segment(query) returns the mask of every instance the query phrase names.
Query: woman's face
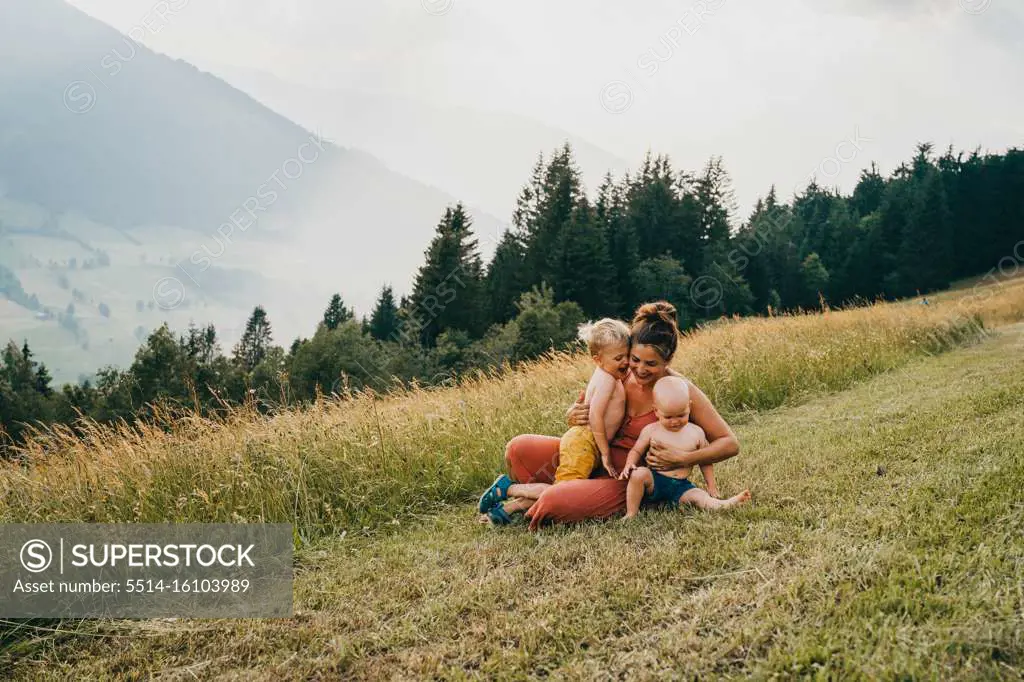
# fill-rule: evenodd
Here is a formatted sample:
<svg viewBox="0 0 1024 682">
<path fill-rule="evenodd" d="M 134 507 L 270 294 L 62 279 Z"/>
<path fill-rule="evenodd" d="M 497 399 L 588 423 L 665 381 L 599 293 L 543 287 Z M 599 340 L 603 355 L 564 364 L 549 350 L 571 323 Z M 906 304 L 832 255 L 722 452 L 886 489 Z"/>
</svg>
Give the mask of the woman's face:
<svg viewBox="0 0 1024 682">
<path fill-rule="evenodd" d="M 638 382 L 643 385 L 650 385 L 667 374 L 668 362 L 663 359 L 654 346 L 641 344 L 634 344 L 630 351 L 630 370 Z"/>
</svg>

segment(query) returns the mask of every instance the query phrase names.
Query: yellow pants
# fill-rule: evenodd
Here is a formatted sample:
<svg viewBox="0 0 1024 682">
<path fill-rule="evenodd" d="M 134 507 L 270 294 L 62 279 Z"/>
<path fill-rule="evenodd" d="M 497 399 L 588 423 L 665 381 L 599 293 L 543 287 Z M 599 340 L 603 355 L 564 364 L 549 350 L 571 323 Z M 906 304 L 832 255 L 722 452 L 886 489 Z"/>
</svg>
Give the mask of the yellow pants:
<svg viewBox="0 0 1024 682">
<path fill-rule="evenodd" d="M 585 479 L 589 478 L 598 461 L 599 450 L 592 432 L 589 427 L 576 426 L 569 429 L 561 438 L 559 450 L 559 463 L 555 476 L 555 482 Z"/>
</svg>

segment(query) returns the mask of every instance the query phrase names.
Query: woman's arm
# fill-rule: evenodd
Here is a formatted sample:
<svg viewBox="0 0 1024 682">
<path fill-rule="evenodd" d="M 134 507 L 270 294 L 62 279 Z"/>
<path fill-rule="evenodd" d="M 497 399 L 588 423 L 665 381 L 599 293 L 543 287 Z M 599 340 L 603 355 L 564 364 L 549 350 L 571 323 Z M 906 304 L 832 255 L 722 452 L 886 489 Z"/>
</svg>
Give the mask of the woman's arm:
<svg viewBox="0 0 1024 682">
<path fill-rule="evenodd" d="M 647 456 L 648 465 L 656 469 L 667 469 L 690 468 L 696 465 L 713 464 L 731 458 L 739 453 L 739 444 L 735 434 L 704 393 L 692 383 L 688 381 L 691 395 L 691 408 L 690 419 L 704 429 L 709 445 L 690 452 L 674 453 L 660 444 L 652 444 Z"/>
<path fill-rule="evenodd" d="M 581 390 L 577 401 L 569 407 L 566 413 L 566 417 L 568 426 L 589 426 L 589 420 L 590 404 L 586 402 L 585 391 Z"/>
<path fill-rule="evenodd" d="M 700 464 L 699 467 L 702 474 L 707 492 L 713 497 L 718 498 L 719 494 L 715 478 L 712 464 Z M 709 446 L 706 435 L 700 427 L 696 427 L 700 432 L 700 441 L 698 449 Z"/>
</svg>

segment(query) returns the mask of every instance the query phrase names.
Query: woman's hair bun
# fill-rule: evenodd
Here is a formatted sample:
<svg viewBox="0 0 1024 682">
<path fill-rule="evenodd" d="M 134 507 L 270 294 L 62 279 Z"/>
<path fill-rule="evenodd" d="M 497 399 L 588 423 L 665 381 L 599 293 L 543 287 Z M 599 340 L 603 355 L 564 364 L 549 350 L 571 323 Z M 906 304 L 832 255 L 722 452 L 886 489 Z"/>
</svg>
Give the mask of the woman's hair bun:
<svg viewBox="0 0 1024 682">
<path fill-rule="evenodd" d="M 678 316 L 675 306 L 666 301 L 657 301 L 642 305 L 636 310 L 631 330 L 631 336 L 633 344 L 648 345 L 655 347 L 662 358 L 667 362 L 671 360 L 676 351 L 679 339 Z"/>
<path fill-rule="evenodd" d="M 648 323 L 660 321 L 670 324 L 674 326 L 678 324 L 678 315 L 677 310 L 674 305 L 666 301 L 658 301 L 642 305 L 636 310 L 633 322 L 634 325 L 644 322 Z"/>
</svg>

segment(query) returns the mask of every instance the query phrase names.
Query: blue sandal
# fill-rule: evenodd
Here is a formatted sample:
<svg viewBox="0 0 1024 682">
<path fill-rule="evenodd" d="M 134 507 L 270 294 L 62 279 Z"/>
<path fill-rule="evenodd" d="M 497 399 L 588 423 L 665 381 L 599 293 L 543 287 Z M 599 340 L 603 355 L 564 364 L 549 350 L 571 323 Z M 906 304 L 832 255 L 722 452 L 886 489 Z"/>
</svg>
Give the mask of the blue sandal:
<svg viewBox="0 0 1024 682">
<path fill-rule="evenodd" d="M 501 474 L 483 494 L 480 498 L 478 504 L 478 511 L 481 513 L 488 513 L 497 505 L 508 498 L 508 489 L 513 483 L 512 479 L 506 474 Z"/>
<path fill-rule="evenodd" d="M 503 505 L 499 502 L 486 512 L 490 520 L 493 525 L 510 525 L 513 521 L 512 517 L 505 511 Z"/>
</svg>

